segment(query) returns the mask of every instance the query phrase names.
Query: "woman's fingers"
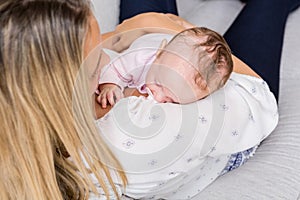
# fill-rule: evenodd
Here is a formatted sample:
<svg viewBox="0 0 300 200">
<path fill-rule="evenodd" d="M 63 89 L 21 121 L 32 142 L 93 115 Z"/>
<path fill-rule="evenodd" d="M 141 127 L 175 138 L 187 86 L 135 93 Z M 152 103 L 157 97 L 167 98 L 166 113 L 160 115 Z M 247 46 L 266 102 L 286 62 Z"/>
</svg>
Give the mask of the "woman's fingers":
<svg viewBox="0 0 300 200">
<path fill-rule="evenodd" d="M 115 103 L 115 96 L 113 91 L 111 90 L 107 92 L 107 99 L 111 106 L 113 106 Z"/>
</svg>

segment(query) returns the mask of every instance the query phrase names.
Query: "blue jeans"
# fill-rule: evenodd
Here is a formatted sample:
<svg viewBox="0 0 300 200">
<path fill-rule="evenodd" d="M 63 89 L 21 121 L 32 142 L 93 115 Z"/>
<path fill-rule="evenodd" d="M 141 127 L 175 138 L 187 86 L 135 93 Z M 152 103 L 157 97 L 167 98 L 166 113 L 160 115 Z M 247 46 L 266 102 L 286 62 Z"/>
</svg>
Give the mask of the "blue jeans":
<svg viewBox="0 0 300 200">
<path fill-rule="evenodd" d="M 177 15 L 178 15 L 177 9 L 176 2 L 175 0 L 121 0 L 120 3 L 120 14 L 119 19 L 120 23 L 124 20 L 128 18 L 132 17 L 138 14 L 148 12 L 171 13 Z"/>
</svg>

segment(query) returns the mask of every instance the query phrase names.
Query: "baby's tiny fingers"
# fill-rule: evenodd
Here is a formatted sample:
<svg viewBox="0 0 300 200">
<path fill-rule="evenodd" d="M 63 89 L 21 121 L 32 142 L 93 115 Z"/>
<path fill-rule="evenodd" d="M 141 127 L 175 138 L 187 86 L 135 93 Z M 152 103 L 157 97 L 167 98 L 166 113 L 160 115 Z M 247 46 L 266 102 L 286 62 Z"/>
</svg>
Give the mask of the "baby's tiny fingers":
<svg viewBox="0 0 300 200">
<path fill-rule="evenodd" d="M 109 91 L 107 94 L 107 99 L 111 106 L 113 106 L 115 103 L 115 99 L 114 98 L 115 96 L 113 91 Z"/>
<path fill-rule="evenodd" d="M 105 98 L 105 94 L 106 93 L 102 92 L 97 96 L 97 101 L 99 104 L 103 104 L 102 103 L 103 98 Z"/>
<path fill-rule="evenodd" d="M 101 95 L 98 95 L 96 99 L 99 104 L 101 104 Z"/>
<path fill-rule="evenodd" d="M 104 94 L 101 98 L 101 102 L 102 108 L 106 108 L 107 104 L 107 100 Z"/>
</svg>

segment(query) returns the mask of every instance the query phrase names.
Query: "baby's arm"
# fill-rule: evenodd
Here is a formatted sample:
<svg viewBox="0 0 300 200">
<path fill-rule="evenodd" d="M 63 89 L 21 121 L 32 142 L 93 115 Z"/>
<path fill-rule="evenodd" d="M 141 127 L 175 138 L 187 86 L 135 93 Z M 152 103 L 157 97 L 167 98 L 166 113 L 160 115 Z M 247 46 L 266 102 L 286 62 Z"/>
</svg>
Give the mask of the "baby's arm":
<svg viewBox="0 0 300 200">
<path fill-rule="evenodd" d="M 124 96 L 123 94 L 123 90 L 128 87 L 140 87 L 145 71 L 145 60 L 150 60 L 154 50 L 150 50 L 152 51 L 140 49 L 135 51 L 135 48 L 131 48 L 121 54 L 118 54 L 115 52 L 107 50 L 104 51 L 112 56 L 112 61 L 102 69 L 99 81 L 99 95 L 97 98 L 97 102 L 102 105 L 102 108 L 106 108 L 107 104 L 113 105 Z"/>
<path fill-rule="evenodd" d="M 117 61 L 121 54 L 119 54 L 113 51 L 107 50 L 109 49 L 104 49 L 103 52 L 109 56 L 111 60 L 109 64 L 108 64 L 102 68 L 98 83 L 99 84 L 98 88 L 98 92 L 96 92 L 98 95 L 96 99 L 98 103 L 102 105 L 102 108 L 106 108 L 109 103 L 112 106 L 119 100 L 123 97 L 123 90 L 127 85 L 128 84 L 120 79 L 120 77 L 125 77 L 128 72 L 127 72 L 125 67 L 123 67 L 121 62 Z M 126 63 L 122 63 L 125 65 L 126 65 Z"/>
</svg>

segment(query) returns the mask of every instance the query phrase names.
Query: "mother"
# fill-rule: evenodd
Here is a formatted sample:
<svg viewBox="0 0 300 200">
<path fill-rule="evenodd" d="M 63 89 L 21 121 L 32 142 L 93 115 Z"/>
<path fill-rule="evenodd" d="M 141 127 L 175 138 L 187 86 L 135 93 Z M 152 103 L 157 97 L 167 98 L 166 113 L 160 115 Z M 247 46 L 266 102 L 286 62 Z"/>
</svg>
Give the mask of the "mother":
<svg viewBox="0 0 300 200">
<path fill-rule="evenodd" d="M 62 0 L 42 1 L 8 0 L 0 2 L 0 103 L 1 107 L 0 114 L 1 127 L 0 148 L 0 199 L 87 199 L 91 190 L 97 192 L 90 176 L 91 172 L 95 174 L 98 182 L 107 194 L 109 184 L 115 190 L 108 167 L 102 163 L 106 162 L 119 167 L 119 163 L 100 137 L 93 122 L 92 95 L 88 91 L 88 84 L 94 83 L 91 89 L 95 90 L 98 75 L 88 74 L 78 75 L 79 69 L 84 59 L 89 53 L 101 40 L 97 22 L 92 13 L 89 2 L 84 0 Z M 90 69 L 80 71 L 87 72 L 98 72 L 99 65 L 89 65 Z M 120 171 L 116 173 L 126 186 L 126 179 L 124 173 Z M 74 88 L 75 82 L 79 82 L 81 87 Z M 87 169 L 83 159 L 91 169 Z"/>
</svg>

